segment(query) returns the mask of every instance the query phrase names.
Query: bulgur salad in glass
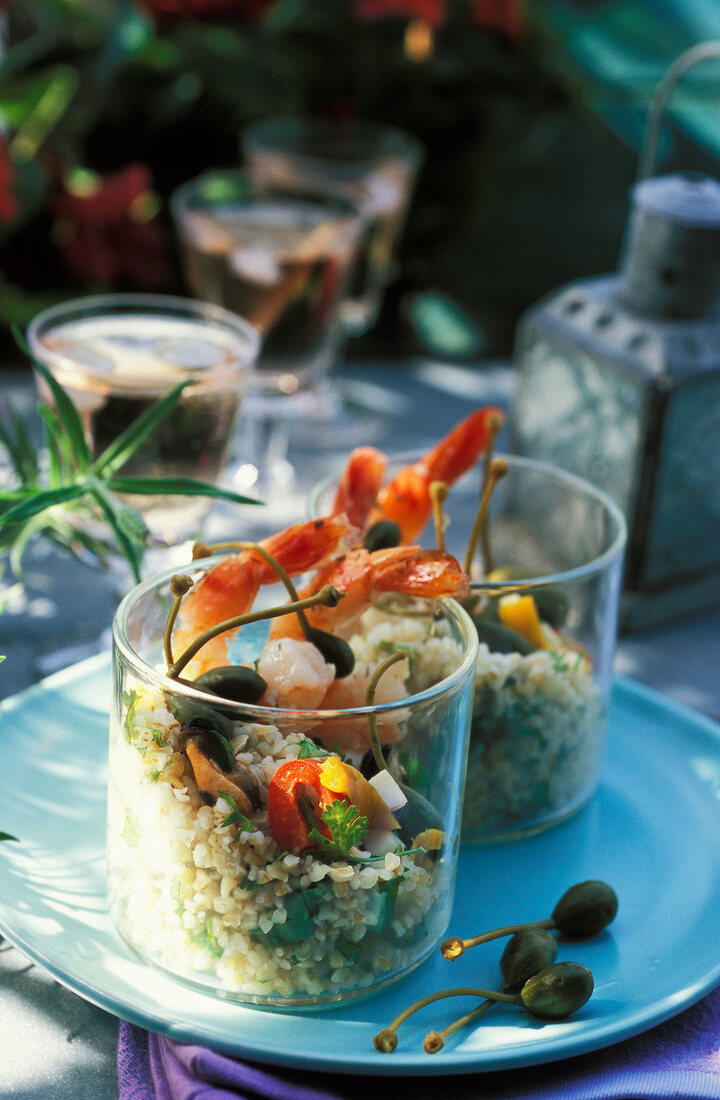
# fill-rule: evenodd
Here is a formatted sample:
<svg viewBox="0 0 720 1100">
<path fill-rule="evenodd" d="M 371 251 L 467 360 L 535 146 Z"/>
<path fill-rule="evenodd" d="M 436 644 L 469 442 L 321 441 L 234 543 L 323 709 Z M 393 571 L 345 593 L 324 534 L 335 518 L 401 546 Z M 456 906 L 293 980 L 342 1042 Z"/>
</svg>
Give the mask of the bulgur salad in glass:
<svg viewBox="0 0 720 1100">
<path fill-rule="evenodd" d="M 122 601 L 115 624 L 115 706 L 111 722 L 108 807 L 108 872 L 111 913 L 122 935 L 143 957 L 178 976 L 238 1000 L 259 1004 L 301 1006 L 328 1003 L 369 992 L 414 967 L 438 944 L 449 920 L 459 842 L 459 816 L 477 643 L 469 619 L 456 602 L 441 598 L 467 590 L 463 575 L 450 555 L 404 547 L 399 555 L 346 546 L 351 525 L 344 519 L 340 553 L 327 555 L 307 586 L 288 607 L 306 604 L 300 614 L 252 610 L 259 585 L 271 583 L 275 572 L 254 584 L 269 562 L 300 574 L 309 565 L 297 524 L 291 540 L 263 540 L 259 550 L 246 546 L 229 557 L 197 561 L 187 575 L 147 581 Z"/>
</svg>

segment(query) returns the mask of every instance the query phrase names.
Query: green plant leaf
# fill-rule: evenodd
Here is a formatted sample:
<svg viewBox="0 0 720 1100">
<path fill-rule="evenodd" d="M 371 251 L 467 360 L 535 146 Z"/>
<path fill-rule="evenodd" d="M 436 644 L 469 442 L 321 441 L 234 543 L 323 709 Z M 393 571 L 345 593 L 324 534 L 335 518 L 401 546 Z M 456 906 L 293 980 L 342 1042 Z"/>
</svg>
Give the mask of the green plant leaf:
<svg viewBox="0 0 720 1100">
<path fill-rule="evenodd" d="M 57 410 L 57 414 L 67 433 L 73 456 L 78 469 L 83 473 L 89 467 L 90 455 L 80 415 L 75 404 L 67 392 L 57 381 L 47 367 L 33 355 L 25 338 L 17 326 L 12 326 L 12 332 L 17 344 L 31 360 L 35 369 L 46 383 L 51 392 Z"/>
<path fill-rule="evenodd" d="M 63 433 L 60 423 L 53 409 L 41 402 L 37 407 L 43 424 L 50 465 L 50 479 L 51 485 L 57 486 L 72 476 L 73 466 L 73 458 L 67 435 Z"/>
<path fill-rule="evenodd" d="M 69 485 L 45 490 L 28 490 L 25 499 L 10 508 L 0 516 L 0 526 L 7 526 L 24 522 L 46 509 L 78 499 L 87 492 L 87 486 L 81 482 Z"/>
<path fill-rule="evenodd" d="M 262 504 L 262 501 L 201 481 L 184 477 L 166 478 L 114 478 L 106 483 L 113 492 L 142 495 L 164 495 L 205 496 L 241 504 Z"/>
<path fill-rule="evenodd" d="M 11 834 L 1 831 L 0 832 L 0 841 L 12 841 L 19 842 L 19 838 Z"/>
<path fill-rule="evenodd" d="M 36 484 L 38 475 L 38 464 L 36 455 L 23 420 L 13 408 L 8 408 L 11 424 L 9 428 L 0 421 L 0 440 L 6 451 L 16 474 L 22 484 Z"/>
<path fill-rule="evenodd" d="M 111 474 L 122 467 L 155 429 L 169 414 L 177 404 L 183 390 L 189 383 L 191 379 L 186 379 L 175 387 L 166 395 L 143 412 L 121 433 L 113 441 L 92 464 L 92 472 L 99 476 Z"/>
<path fill-rule="evenodd" d="M 88 489 L 100 507 L 107 521 L 114 533 L 121 550 L 130 565 L 135 580 L 138 584 L 141 579 L 141 568 L 142 550 L 126 532 L 123 527 L 122 518 L 119 514 L 122 507 L 114 499 L 100 479 L 93 477 L 89 477 L 87 485 Z"/>
</svg>

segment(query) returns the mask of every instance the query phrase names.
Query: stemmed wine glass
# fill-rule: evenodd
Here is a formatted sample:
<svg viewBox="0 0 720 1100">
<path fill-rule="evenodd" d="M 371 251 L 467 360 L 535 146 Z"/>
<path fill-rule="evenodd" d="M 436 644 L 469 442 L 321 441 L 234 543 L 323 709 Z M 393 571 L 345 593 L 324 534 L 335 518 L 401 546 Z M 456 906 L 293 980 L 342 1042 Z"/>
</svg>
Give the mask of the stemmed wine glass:
<svg viewBox="0 0 720 1100">
<path fill-rule="evenodd" d="M 286 455 L 291 427 L 299 418 L 309 421 L 315 431 L 334 414 L 332 391 L 324 386 L 327 374 L 340 353 L 345 334 L 340 309 L 362 225 L 354 204 L 340 197 L 312 195 L 269 188 L 259 195 L 241 170 L 212 170 L 182 185 L 172 197 L 171 204 L 187 287 L 196 296 L 225 308 L 248 320 L 261 335 L 262 348 L 250 377 L 242 429 L 238 436 L 233 476 L 235 488 L 255 490 L 261 498 L 276 505 L 291 487 L 294 473 Z"/>
<path fill-rule="evenodd" d="M 424 155 L 423 146 L 416 137 L 400 129 L 368 120 L 331 120 L 316 118 L 279 118 L 260 121 L 244 130 L 241 140 L 247 173 L 253 186 L 259 191 L 281 188 L 287 191 L 346 199 L 354 204 L 362 218 L 363 232 L 342 306 L 344 326 L 349 335 L 356 336 L 368 330 L 376 320 L 381 305 L 383 293 L 395 270 L 395 254 Z"/>
</svg>

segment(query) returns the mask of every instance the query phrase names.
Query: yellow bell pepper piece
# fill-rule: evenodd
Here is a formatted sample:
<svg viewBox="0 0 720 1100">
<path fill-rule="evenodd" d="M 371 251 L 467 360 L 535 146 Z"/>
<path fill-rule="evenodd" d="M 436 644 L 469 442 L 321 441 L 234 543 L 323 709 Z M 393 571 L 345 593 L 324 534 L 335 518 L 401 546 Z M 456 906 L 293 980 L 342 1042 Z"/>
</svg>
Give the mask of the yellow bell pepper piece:
<svg viewBox="0 0 720 1100">
<path fill-rule="evenodd" d="M 540 620 L 535 601 L 531 594 L 524 595 L 511 595 L 503 597 L 499 600 L 498 610 L 499 618 L 502 624 L 525 638 L 533 645 L 539 648 L 547 648 L 547 640 Z"/>
<path fill-rule="evenodd" d="M 346 797 L 357 809 L 361 815 L 367 817 L 370 829 L 382 829 L 393 830 L 399 828 L 399 824 L 386 804 L 375 789 L 359 771 L 336 756 L 331 756 L 323 759 L 320 774 L 321 785 L 328 791 L 341 797 Z"/>
</svg>

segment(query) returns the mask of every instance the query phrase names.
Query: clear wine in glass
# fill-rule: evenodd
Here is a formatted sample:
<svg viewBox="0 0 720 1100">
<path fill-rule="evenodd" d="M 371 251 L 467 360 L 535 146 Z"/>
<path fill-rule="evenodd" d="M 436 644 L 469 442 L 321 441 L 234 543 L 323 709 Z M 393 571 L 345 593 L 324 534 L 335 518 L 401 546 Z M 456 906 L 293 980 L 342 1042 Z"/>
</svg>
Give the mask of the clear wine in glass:
<svg viewBox="0 0 720 1100">
<path fill-rule="evenodd" d="M 315 118 L 285 118 L 265 120 L 247 128 L 240 137 L 247 171 L 252 185 L 260 191 L 276 188 L 292 191 L 344 198 L 355 204 L 362 218 L 363 231 L 342 309 L 344 324 L 349 335 L 360 335 L 371 327 L 379 312 L 384 291 L 395 270 L 395 254 L 424 154 L 423 146 L 414 136 L 396 128 L 364 120 L 333 121 Z"/>
<path fill-rule="evenodd" d="M 120 476 L 165 477 L 193 477 L 215 484 L 222 474 L 250 369 L 259 349 L 259 335 L 247 321 L 230 312 L 204 302 L 161 295 L 112 294 L 71 300 L 40 313 L 29 326 L 27 336 L 32 355 L 46 366 L 69 393 L 79 409 L 92 455 L 98 455 L 147 408 L 183 380 L 189 381 L 177 405 L 121 470 Z M 140 510 L 156 542 L 172 545 L 196 535 L 211 502 L 203 496 L 135 496 L 129 501 Z M 36 378 L 41 398 L 51 402 L 51 396 L 42 377 Z"/>
<path fill-rule="evenodd" d="M 286 456 L 290 429 L 299 418 L 319 424 L 334 414 L 332 391 L 325 386 L 328 373 L 340 353 L 345 334 L 340 309 L 362 225 L 354 205 L 345 199 L 268 188 L 259 196 L 241 170 L 219 170 L 206 173 L 180 187 L 172 197 L 172 208 L 186 283 L 191 293 L 243 316 L 260 332 L 262 347 L 249 381 L 245 415 L 239 437 L 234 483 L 238 489 L 254 488 L 263 499 L 276 501 L 292 483 L 294 472 Z"/>
</svg>

